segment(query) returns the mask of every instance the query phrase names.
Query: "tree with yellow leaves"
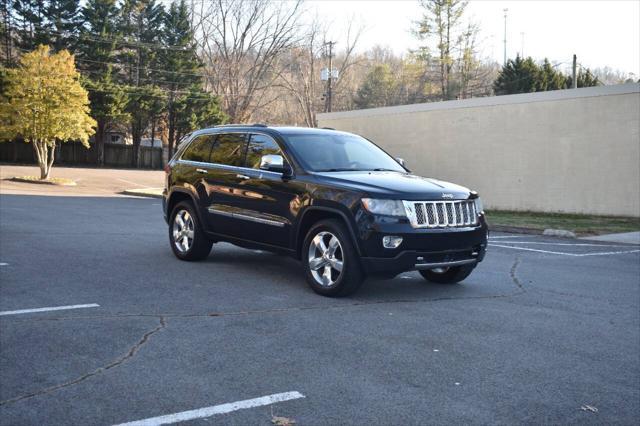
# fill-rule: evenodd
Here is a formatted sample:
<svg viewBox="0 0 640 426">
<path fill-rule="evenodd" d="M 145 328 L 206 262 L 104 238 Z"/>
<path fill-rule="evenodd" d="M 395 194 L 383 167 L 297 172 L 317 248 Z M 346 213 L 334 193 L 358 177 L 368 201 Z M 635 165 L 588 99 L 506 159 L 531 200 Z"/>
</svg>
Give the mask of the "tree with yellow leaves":
<svg viewBox="0 0 640 426">
<path fill-rule="evenodd" d="M 48 178 L 54 159 L 55 143 L 73 140 L 80 141 L 85 147 L 89 147 L 89 137 L 93 134 L 96 123 L 90 116 L 88 93 L 79 83 L 79 74 L 76 70 L 73 56 L 66 50 L 51 55 L 49 46 L 40 45 L 36 50 L 23 55 L 17 68 L 6 70 L 5 90 L 0 102 L 0 139 L 11 140 L 19 137 L 32 144 L 41 172 L 40 178 L 44 180 Z"/>
</svg>

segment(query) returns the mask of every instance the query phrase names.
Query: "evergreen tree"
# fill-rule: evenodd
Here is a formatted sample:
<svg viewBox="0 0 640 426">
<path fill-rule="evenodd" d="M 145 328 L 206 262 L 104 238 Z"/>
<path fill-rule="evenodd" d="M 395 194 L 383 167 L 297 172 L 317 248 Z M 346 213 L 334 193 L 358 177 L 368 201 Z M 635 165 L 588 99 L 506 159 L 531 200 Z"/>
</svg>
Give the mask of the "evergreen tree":
<svg viewBox="0 0 640 426">
<path fill-rule="evenodd" d="M 591 87 L 601 85 L 601 83 L 598 78 L 591 73 L 590 69 L 587 68 L 584 72 L 581 68 L 578 72 L 577 79 L 577 88 L 587 87 Z M 572 84 L 573 80 L 572 76 L 567 76 L 566 82 L 567 88 L 572 88 L 573 86 Z"/>
<path fill-rule="evenodd" d="M 523 59 L 518 56 L 515 60 L 510 60 L 503 67 L 493 85 L 496 95 L 534 92 L 567 89 L 572 87 L 572 77 L 565 75 L 549 63 L 548 59 L 545 58 L 542 65 L 538 65 L 530 57 Z M 587 70 L 578 72 L 578 87 L 588 87 L 601 84 L 588 68 Z"/>
<path fill-rule="evenodd" d="M 47 17 L 45 25 L 46 30 L 49 39 L 48 43 L 55 52 L 64 49 L 69 50 L 73 52 L 78 44 L 78 38 L 80 31 L 82 16 L 79 0 L 48 0 L 45 8 Z"/>
<path fill-rule="evenodd" d="M 4 66 L 11 66 L 13 62 L 13 42 L 14 33 L 12 22 L 13 18 L 12 13 L 12 0 L 0 0 L 0 39 L 2 55 L 2 62 Z"/>
<path fill-rule="evenodd" d="M 128 120 L 129 116 L 125 109 L 128 103 L 128 99 L 124 86 L 118 83 L 117 75 L 118 65 L 114 64 L 117 33 L 117 27 L 118 9 L 115 0 L 88 0 L 82 10 L 81 14 L 83 23 L 80 33 L 80 42 L 78 48 L 78 60 L 80 64 L 80 68 L 84 75 L 83 84 L 89 92 L 89 96 L 92 116 L 97 122 L 95 138 L 97 153 L 98 165 L 104 165 L 104 146 L 106 133 L 112 125 Z"/>
<path fill-rule="evenodd" d="M 87 1 L 81 12 L 81 16 L 82 24 L 80 32 L 80 41 L 77 53 L 81 63 L 80 68 L 84 71 L 100 76 L 111 73 L 111 68 L 110 63 L 114 61 L 116 44 L 118 11 L 116 0 L 87 0 Z"/>
<path fill-rule="evenodd" d="M 555 69 L 549 62 L 546 57 L 540 70 L 538 86 L 535 91 L 541 91 L 558 90 L 566 88 L 566 77 L 560 72 Z"/>
<path fill-rule="evenodd" d="M 117 123 L 126 122 L 130 117 L 127 110 L 130 101 L 128 95 L 123 86 L 113 81 L 112 75 L 109 72 L 96 78 L 84 78 L 83 83 L 84 87 L 88 90 L 91 110 L 91 115 L 96 121 L 95 143 L 97 150 L 97 161 L 98 165 L 104 165 L 104 146 L 106 133 L 110 130 L 111 126 Z"/>
<path fill-rule="evenodd" d="M 47 23 L 46 21 L 47 9 L 45 0 L 13 0 L 13 8 L 14 22 L 16 29 L 16 44 L 18 48 L 24 51 L 31 51 L 41 44 L 47 45 L 49 41 L 49 37 L 46 28 Z"/>
<path fill-rule="evenodd" d="M 503 67 L 493 85 L 496 95 L 536 92 L 542 85 L 542 73 L 539 66 L 535 63 L 531 57 L 524 59 L 518 56 L 514 60 L 510 59 Z"/>
<path fill-rule="evenodd" d="M 135 108 L 136 102 L 144 100 L 158 88 L 155 68 L 159 67 L 159 53 L 164 47 L 160 44 L 165 12 L 163 6 L 154 0 L 124 0 L 120 12 L 119 28 L 122 38 L 119 58 L 125 69 L 126 80 L 132 97 L 129 110 L 131 119 L 130 128 L 134 147 L 133 166 L 137 167 L 139 162 L 140 142 L 143 134 L 150 124 L 151 116 L 147 108 Z"/>
<path fill-rule="evenodd" d="M 212 94 L 196 87 L 192 87 L 189 92 L 177 96 L 174 101 L 174 123 L 176 144 L 188 133 L 199 128 L 206 127 L 211 127 L 216 125 L 225 123 L 228 119 L 227 115 L 223 112 L 218 98 Z"/>
<path fill-rule="evenodd" d="M 162 75 L 162 84 L 168 91 L 168 106 L 167 115 L 169 156 L 171 156 L 177 141 L 187 132 L 194 129 L 200 122 L 198 115 L 192 108 L 196 107 L 201 99 L 187 99 L 183 92 L 187 92 L 187 96 L 199 96 L 203 94 L 199 89 L 203 85 L 202 70 L 203 66 L 197 55 L 194 34 L 189 17 L 188 8 L 184 0 L 171 4 L 165 16 L 164 29 L 162 35 L 162 41 L 166 46 L 171 47 L 162 51 L 161 62 L 161 68 L 167 70 Z"/>
</svg>

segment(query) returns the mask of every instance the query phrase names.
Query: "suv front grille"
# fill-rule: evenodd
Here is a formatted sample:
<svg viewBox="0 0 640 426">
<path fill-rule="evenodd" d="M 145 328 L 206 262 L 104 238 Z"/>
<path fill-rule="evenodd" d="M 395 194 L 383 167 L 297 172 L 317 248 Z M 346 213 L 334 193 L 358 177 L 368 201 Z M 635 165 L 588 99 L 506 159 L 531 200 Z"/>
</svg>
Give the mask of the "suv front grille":
<svg viewBox="0 0 640 426">
<path fill-rule="evenodd" d="M 438 228 L 478 226 L 478 214 L 473 200 L 457 200 L 455 201 L 403 201 L 407 215 L 411 223 L 414 228 Z"/>
</svg>

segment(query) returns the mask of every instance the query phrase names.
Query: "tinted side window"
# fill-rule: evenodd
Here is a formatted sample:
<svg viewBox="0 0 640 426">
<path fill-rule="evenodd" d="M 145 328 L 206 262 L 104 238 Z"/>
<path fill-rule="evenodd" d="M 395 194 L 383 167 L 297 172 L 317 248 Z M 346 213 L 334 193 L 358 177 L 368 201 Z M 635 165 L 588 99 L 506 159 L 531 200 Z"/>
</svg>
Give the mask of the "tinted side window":
<svg viewBox="0 0 640 426">
<path fill-rule="evenodd" d="M 213 141 L 213 137 L 210 135 L 203 135 L 195 138 L 195 139 L 186 149 L 183 155 L 182 154 L 182 159 L 192 161 L 205 162 L 209 162 L 209 158 L 212 145 Z"/>
<path fill-rule="evenodd" d="M 246 167 L 257 169 L 259 169 L 262 156 L 273 154 L 282 155 L 280 148 L 274 140 L 269 136 L 258 134 L 252 134 L 249 141 L 246 159 Z"/>
<path fill-rule="evenodd" d="M 243 166 L 246 141 L 246 134 L 221 134 L 216 137 L 216 141 L 213 149 L 211 153 L 211 162 L 214 163 L 235 166 Z"/>
</svg>

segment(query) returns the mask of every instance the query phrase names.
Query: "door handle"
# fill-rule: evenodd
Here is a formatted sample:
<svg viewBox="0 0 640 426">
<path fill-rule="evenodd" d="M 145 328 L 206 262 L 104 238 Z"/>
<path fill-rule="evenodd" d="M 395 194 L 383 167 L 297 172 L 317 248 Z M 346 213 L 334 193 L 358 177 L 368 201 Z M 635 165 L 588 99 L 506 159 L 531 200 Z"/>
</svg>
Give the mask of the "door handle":
<svg viewBox="0 0 640 426">
<path fill-rule="evenodd" d="M 197 167 L 196 172 L 202 174 L 206 174 L 209 172 L 205 169 L 198 168 Z"/>
<path fill-rule="evenodd" d="M 237 178 L 246 180 L 251 179 L 249 176 L 241 174 L 237 174 L 236 176 Z"/>
</svg>

